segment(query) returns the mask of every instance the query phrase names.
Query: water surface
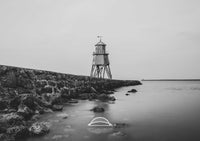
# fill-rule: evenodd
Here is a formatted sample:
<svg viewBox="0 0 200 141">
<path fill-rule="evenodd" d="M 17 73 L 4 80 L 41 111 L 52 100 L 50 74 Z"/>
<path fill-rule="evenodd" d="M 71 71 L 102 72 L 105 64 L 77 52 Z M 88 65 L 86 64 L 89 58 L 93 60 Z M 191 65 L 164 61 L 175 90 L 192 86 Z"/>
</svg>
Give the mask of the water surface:
<svg viewBox="0 0 200 141">
<path fill-rule="evenodd" d="M 58 141 L 100 141 L 105 140 L 112 141 L 113 140 L 142 141 L 196 141 L 200 140 L 200 81 L 144 81 L 142 86 L 139 86 L 118 88 L 114 95 L 118 99 L 114 102 L 86 101 L 81 101 L 77 104 L 66 105 L 63 111 L 54 113 L 45 114 L 40 120 L 43 121 L 49 121 L 51 124 L 51 132 L 47 135 L 42 137 L 26 139 L 29 141 L 39 141 L 44 140 L 53 141 L 57 140 Z M 95 128 L 89 128 L 87 125 L 93 118 L 98 116 L 105 117 L 112 123 L 125 123 L 129 125 L 122 128 L 101 129 Z M 98 105 L 105 108 L 105 112 L 96 114 L 89 110 Z M 138 89 L 137 93 L 126 96 L 127 91 L 133 88 Z M 67 119 L 63 119 L 61 114 L 65 113 L 69 115 Z"/>
</svg>

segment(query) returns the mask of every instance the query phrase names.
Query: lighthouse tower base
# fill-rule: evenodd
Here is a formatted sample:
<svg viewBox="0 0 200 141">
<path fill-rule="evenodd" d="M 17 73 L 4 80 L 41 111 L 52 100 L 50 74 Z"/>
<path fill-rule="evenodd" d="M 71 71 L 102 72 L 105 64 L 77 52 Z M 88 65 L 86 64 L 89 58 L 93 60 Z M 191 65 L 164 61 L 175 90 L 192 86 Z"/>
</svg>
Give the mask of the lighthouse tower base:
<svg viewBox="0 0 200 141">
<path fill-rule="evenodd" d="M 112 79 L 112 74 L 111 73 L 110 66 L 108 65 L 92 65 L 91 74 L 90 76 L 92 77 L 101 78 L 105 78 L 105 73 L 106 73 L 108 78 L 111 79 Z"/>
</svg>

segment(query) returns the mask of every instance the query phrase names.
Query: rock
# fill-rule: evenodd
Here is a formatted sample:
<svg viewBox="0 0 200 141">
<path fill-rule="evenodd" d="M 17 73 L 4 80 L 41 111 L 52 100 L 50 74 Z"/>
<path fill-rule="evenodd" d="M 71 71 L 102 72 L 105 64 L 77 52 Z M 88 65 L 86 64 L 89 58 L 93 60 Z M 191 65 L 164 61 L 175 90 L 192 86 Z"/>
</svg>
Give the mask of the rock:
<svg viewBox="0 0 200 141">
<path fill-rule="evenodd" d="M 61 135 L 54 135 L 52 138 L 52 140 L 59 140 L 64 137 Z"/>
<path fill-rule="evenodd" d="M 136 93 L 138 91 L 135 89 L 133 89 L 127 92 L 131 93 Z"/>
<path fill-rule="evenodd" d="M 78 100 L 72 99 L 69 101 L 67 102 L 69 103 L 78 103 Z"/>
<path fill-rule="evenodd" d="M 110 96 L 105 94 L 101 94 L 97 96 L 97 100 L 98 99 L 102 101 L 115 101 L 116 100 L 114 96 Z"/>
<path fill-rule="evenodd" d="M 39 120 L 40 119 L 40 115 L 38 114 L 34 115 L 33 115 L 31 119 L 31 121 L 35 122 Z"/>
<path fill-rule="evenodd" d="M 125 93 L 126 96 L 131 95 L 127 93 L 126 95 Z"/>
<path fill-rule="evenodd" d="M 62 111 L 63 109 L 63 105 L 53 105 L 52 108 L 53 111 Z"/>
<path fill-rule="evenodd" d="M 21 115 L 26 119 L 30 119 L 30 118 L 34 113 L 31 109 L 26 106 L 22 104 L 20 105 L 19 105 L 17 113 L 20 115 Z"/>
<path fill-rule="evenodd" d="M 44 108 L 44 112 L 47 113 L 53 113 L 53 111 L 49 108 Z"/>
<path fill-rule="evenodd" d="M 41 93 L 52 93 L 52 87 L 48 86 L 45 86 L 47 87 L 43 87 L 41 90 Z"/>
<path fill-rule="evenodd" d="M 7 134 L 11 135 L 12 136 L 16 139 L 20 139 L 26 137 L 30 136 L 29 135 L 29 132 L 27 128 L 26 127 L 21 125 L 22 126 L 15 126 L 7 129 Z"/>
<path fill-rule="evenodd" d="M 115 101 L 117 99 L 113 96 L 112 96 L 108 99 L 111 101 Z"/>
<path fill-rule="evenodd" d="M 33 89 L 34 87 L 32 81 L 31 82 L 30 78 L 25 77 L 21 74 L 22 75 L 18 76 L 17 81 L 17 86 L 20 87 L 28 89 Z"/>
<path fill-rule="evenodd" d="M 31 134 L 31 135 L 35 136 L 34 135 L 38 136 L 43 135 L 49 133 L 50 129 L 50 124 L 47 122 L 35 122 L 37 123 L 33 123 L 31 127 L 30 126 L 29 131 Z"/>
<path fill-rule="evenodd" d="M 112 137 L 122 137 L 126 136 L 126 134 L 119 131 L 117 132 L 115 132 L 110 135 Z"/>
<path fill-rule="evenodd" d="M 124 123 L 117 123 L 113 124 L 113 127 L 116 128 L 123 128 L 128 127 L 128 124 Z"/>
<path fill-rule="evenodd" d="M 97 106 L 92 109 L 91 110 L 91 111 L 101 113 L 99 112 L 104 112 L 105 111 L 104 108 Z"/>
<path fill-rule="evenodd" d="M 42 88 L 46 86 L 47 85 L 47 81 L 41 80 L 36 81 L 36 84 L 35 84 L 37 88 Z"/>
<path fill-rule="evenodd" d="M 60 118 L 66 119 L 70 116 L 69 115 L 65 113 L 60 113 L 62 114 L 58 114 L 57 117 L 62 117 Z"/>
<path fill-rule="evenodd" d="M 2 86 L 12 88 L 16 88 L 17 86 L 17 79 L 16 75 L 14 71 L 9 71 L 6 75 L 4 79 L 1 80 L 1 82 Z"/>
<path fill-rule="evenodd" d="M 18 96 L 10 100 L 9 104 L 10 108 L 17 109 L 21 102 L 21 100 L 20 96 Z"/>
<path fill-rule="evenodd" d="M 0 135 L 0 141 L 14 141 L 15 139 L 13 137 L 8 135 L 8 134 L 3 133 L 1 134 Z"/>
<path fill-rule="evenodd" d="M 0 110 L 4 110 L 4 109 L 8 108 L 8 102 L 4 100 L 0 100 Z"/>
<path fill-rule="evenodd" d="M 48 83 L 49 85 L 55 87 L 56 86 L 56 82 L 54 81 L 50 81 L 49 79 Z"/>
<path fill-rule="evenodd" d="M 96 93 L 97 93 L 96 89 L 92 87 L 91 88 L 91 92 Z"/>
<path fill-rule="evenodd" d="M 9 125 L 13 126 L 14 125 L 22 125 L 23 123 L 23 117 L 15 113 L 11 113 L 7 114 L 4 114 L 1 119 L 2 122 L 3 120 L 3 122 L 8 124 Z"/>
</svg>

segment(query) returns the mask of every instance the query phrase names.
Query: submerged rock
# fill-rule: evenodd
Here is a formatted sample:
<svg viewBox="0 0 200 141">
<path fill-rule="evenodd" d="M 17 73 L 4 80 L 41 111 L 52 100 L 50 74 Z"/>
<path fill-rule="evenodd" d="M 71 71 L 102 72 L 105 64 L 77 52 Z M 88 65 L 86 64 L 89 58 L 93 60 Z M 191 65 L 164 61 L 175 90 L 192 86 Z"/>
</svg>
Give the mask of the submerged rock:
<svg viewBox="0 0 200 141">
<path fill-rule="evenodd" d="M 135 89 L 133 89 L 127 92 L 131 93 L 136 93 L 138 91 Z"/>
<path fill-rule="evenodd" d="M 64 137 L 61 135 L 54 135 L 52 138 L 52 140 L 58 140 Z"/>
<path fill-rule="evenodd" d="M 53 111 L 62 111 L 63 109 L 63 105 L 53 105 L 52 108 Z"/>
<path fill-rule="evenodd" d="M 92 109 L 91 110 L 91 111 L 101 113 L 99 112 L 104 112 L 105 111 L 104 108 L 97 106 Z"/>
<path fill-rule="evenodd" d="M 115 132 L 110 135 L 110 137 L 125 137 L 127 135 L 125 133 L 118 131 L 119 132 Z"/>
<path fill-rule="evenodd" d="M 62 114 L 58 114 L 57 117 L 62 117 L 60 118 L 66 119 L 70 116 L 69 115 L 65 113 L 60 113 Z"/>
<path fill-rule="evenodd" d="M 35 122 L 37 123 L 33 123 L 31 127 L 30 126 L 29 131 L 31 134 L 31 135 L 35 136 L 33 135 L 43 135 L 49 133 L 50 129 L 50 124 L 47 122 Z"/>
<path fill-rule="evenodd" d="M 124 123 L 117 123 L 113 124 L 113 127 L 116 128 L 123 128 L 128 127 L 128 124 Z"/>
</svg>

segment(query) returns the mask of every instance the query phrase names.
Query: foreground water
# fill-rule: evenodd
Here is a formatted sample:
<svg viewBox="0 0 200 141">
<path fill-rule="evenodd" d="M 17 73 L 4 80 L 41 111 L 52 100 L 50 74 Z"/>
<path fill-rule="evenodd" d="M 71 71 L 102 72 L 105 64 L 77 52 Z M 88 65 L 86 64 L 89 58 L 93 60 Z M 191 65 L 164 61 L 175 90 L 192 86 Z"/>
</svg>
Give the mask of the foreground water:
<svg viewBox="0 0 200 141">
<path fill-rule="evenodd" d="M 27 139 L 27 141 L 39 141 L 43 140 L 54 141 L 103 141 L 121 140 L 134 141 L 179 141 L 196 141 L 200 140 L 200 82 L 196 81 L 152 81 L 148 82 L 146 81 L 140 86 L 118 88 L 114 96 L 118 99 L 113 103 L 95 101 L 80 101 L 76 104 L 66 105 L 62 112 L 50 113 L 43 116 L 39 121 L 49 121 L 51 124 L 51 132 L 45 136 L 41 137 Z M 122 128 L 92 128 L 88 127 L 88 124 L 93 118 L 98 116 L 105 117 L 112 123 L 125 123 L 129 125 Z M 101 106 L 105 108 L 105 112 L 96 114 L 90 111 L 94 106 Z M 137 93 L 126 96 L 127 91 L 133 88 L 138 89 Z M 63 113 L 69 114 L 67 119 L 63 119 Z"/>
</svg>

